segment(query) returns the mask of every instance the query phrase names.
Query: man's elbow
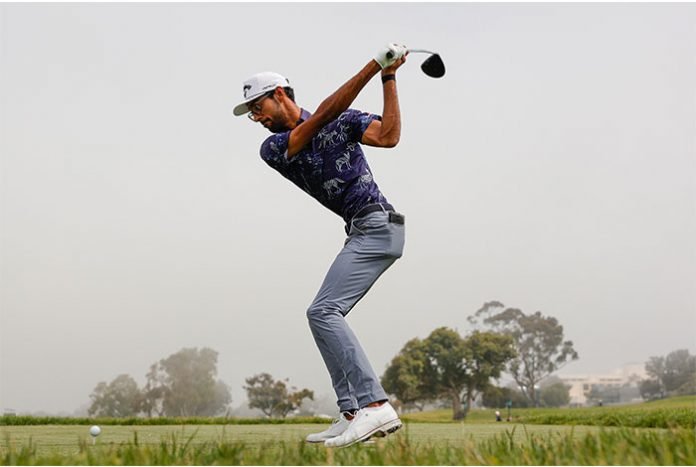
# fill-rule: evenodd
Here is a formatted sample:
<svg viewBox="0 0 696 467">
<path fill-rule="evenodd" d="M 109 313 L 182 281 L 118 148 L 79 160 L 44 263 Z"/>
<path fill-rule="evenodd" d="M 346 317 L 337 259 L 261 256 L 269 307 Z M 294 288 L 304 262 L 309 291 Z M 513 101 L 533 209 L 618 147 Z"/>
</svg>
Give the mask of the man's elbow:
<svg viewBox="0 0 696 467">
<path fill-rule="evenodd" d="M 381 147 L 388 148 L 393 148 L 397 146 L 400 140 L 400 136 L 398 135 L 391 135 L 382 139 L 381 144 L 382 142 Z"/>
</svg>

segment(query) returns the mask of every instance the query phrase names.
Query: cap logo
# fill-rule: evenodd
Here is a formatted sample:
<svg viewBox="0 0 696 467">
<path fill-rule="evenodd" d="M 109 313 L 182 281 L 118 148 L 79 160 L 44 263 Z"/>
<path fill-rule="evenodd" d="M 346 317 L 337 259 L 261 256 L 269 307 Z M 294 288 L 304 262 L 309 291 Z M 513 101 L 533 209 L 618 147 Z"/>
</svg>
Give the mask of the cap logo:
<svg viewBox="0 0 696 467">
<path fill-rule="evenodd" d="M 252 86 L 247 84 L 243 86 L 243 93 L 245 98 L 247 97 L 247 93 L 252 87 Z"/>
</svg>

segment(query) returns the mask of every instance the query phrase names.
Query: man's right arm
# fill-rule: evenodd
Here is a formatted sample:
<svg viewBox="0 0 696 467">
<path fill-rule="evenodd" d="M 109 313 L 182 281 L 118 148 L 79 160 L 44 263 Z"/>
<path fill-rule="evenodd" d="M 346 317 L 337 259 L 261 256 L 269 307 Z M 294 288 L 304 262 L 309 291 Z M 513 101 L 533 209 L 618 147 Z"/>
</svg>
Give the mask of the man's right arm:
<svg viewBox="0 0 696 467">
<path fill-rule="evenodd" d="M 377 57 L 369 62 L 362 70 L 321 103 L 313 115 L 290 132 L 288 143 L 287 156 L 289 160 L 294 156 L 312 140 L 325 125 L 339 117 L 344 112 L 345 112 L 371 78 L 381 71 L 385 67 L 391 64 L 402 56 L 406 51 L 406 47 L 390 44 L 379 52 Z"/>
<path fill-rule="evenodd" d="M 291 158 L 310 142 L 313 137 L 327 124 L 337 118 L 347 109 L 371 78 L 381 71 L 381 67 L 376 61 L 371 60 L 362 70 L 321 103 L 313 115 L 290 132 L 288 144 L 287 157 Z"/>
</svg>

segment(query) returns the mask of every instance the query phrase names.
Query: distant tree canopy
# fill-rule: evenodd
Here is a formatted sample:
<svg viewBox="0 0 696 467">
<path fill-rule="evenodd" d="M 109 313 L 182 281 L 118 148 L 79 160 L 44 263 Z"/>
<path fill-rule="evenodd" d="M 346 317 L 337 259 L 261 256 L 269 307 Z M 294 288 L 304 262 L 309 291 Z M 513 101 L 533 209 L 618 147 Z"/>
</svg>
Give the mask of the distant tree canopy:
<svg viewBox="0 0 696 467">
<path fill-rule="evenodd" d="M 284 418 L 291 412 L 300 407 L 304 399 L 314 400 L 314 395 L 313 391 L 306 389 L 299 390 L 295 387 L 288 388 L 286 384 L 289 380 L 281 381 L 282 380 L 275 381 L 271 375 L 267 373 L 261 373 L 245 379 L 247 385 L 243 387 L 246 390 L 250 408 L 258 408 L 268 417 L 275 417 Z"/>
<path fill-rule="evenodd" d="M 509 401 L 512 408 L 525 408 L 530 406 L 530 401 L 524 394 L 515 388 L 507 387 L 500 387 L 491 385 L 482 392 L 482 402 L 485 407 L 492 408 L 506 408 Z"/>
<path fill-rule="evenodd" d="M 464 418 L 476 394 L 489 386 L 491 378 L 498 378 L 507 361 L 515 355 L 511 338 L 499 334 L 484 332 L 475 332 L 465 339 L 452 329 L 442 327 L 435 330 L 424 340 L 414 339 L 410 340 L 392 361 L 382 378 L 382 383 L 386 391 L 396 396 L 403 403 L 414 403 L 419 400 L 429 400 L 439 398 L 445 398 L 451 401 L 454 419 Z M 462 408 L 462 400 L 466 401 L 465 409 Z"/>
<path fill-rule="evenodd" d="M 145 392 L 145 408 L 148 413 L 155 411 L 166 416 L 174 417 L 197 416 L 212 416 L 224 412 L 231 400 L 229 389 L 222 381 L 216 380 L 217 370 L 217 352 L 208 348 L 185 348 L 152 365 L 147 375 L 147 380 Z"/>
<path fill-rule="evenodd" d="M 690 354 L 687 349 L 679 349 L 670 353 L 665 357 L 650 357 L 649 361 L 644 365 L 649 378 L 643 381 L 640 386 L 641 396 L 647 399 L 651 399 L 668 395 L 679 395 L 696 394 L 696 356 Z"/>
<path fill-rule="evenodd" d="M 468 321 L 475 325 L 479 325 L 512 338 L 517 355 L 508 365 L 508 370 L 523 392 L 533 404 L 538 405 L 540 400 L 536 392 L 539 383 L 545 378 L 564 365 L 570 360 L 578 360 L 578 353 L 574 350 L 572 341 L 563 341 L 563 327 L 558 322 L 556 318 L 544 316 L 539 312 L 529 315 L 524 314 L 520 309 L 506 308 L 501 302 L 492 301 L 484 304 L 475 314 L 468 317 Z"/>
<path fill-rule="evenodd" d="M 89 416 L 106 417 L 128 417 L 135 416 L 141 411 L 142 395 L 135 380 L 130 376 L 126 374 L 121 374 L 108 384 L 105 382 L 98 383 L 90 396 L 92 403 L 88 410 Z"/>
<path fill-rule="evenodd" d="M 96 416 L 121 417 L 135 416 L 144 413 L 147 417 L 158 416 L 211 416 L 223 413 L 231 400 L 230 391 L 225 383 L 215 379 L 217 372 L 217 352 L 211 349 L 185 348 L 174 354 L 153 364 L 146 376 L 146 386 L 140 390 L 135 380 L 128 375 L 120 375 L 110 383 L 100 382 L 95 388 L 91 396 L 92 402 L 88 414 Z"/>
<path fill-rule="evenodd" d="M 620 386 L 600 384 L 593 384 L 590 389 L 586 394 L 587 401 L 591 404 L 615 404 L 621 402 L 621 390 Z"/>
<path fill-rule="evenodd" d="M 562 383 L 555 383 L 541 388 L 540 398 L 542 406 L 549 407 L 560 407 L 568 405 L 570 402 L 570 397 L 569 386 Z"/>
<path fill-rule="evenodd" d="M 412 406 L 422 411 L 426 402 L 438 396 L 426 379 L 426 370 L 428 363 L 426 357 L 426 345 L 424 341 L 415 338 L 408 341 L 401 350 L 392 360 L 381 379 L 381 383 L 385 391 L 393 395 L 406 407 Z"/>
</svg>

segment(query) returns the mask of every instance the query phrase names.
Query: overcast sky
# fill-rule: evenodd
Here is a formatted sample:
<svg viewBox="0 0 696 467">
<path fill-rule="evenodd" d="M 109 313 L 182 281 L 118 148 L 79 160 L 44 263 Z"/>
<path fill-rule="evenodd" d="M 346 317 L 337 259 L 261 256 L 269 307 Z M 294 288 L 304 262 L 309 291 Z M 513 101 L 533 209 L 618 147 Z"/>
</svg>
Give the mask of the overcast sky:
<svg viewBox="0 0 696 467">
<path fill-rule="evenodd" d="M 263 371 L 325 395 L 332 391 L 304 314 L 345 237 L 341 220 L 260 161 L 258 149 L 268 130 L 230 112 L 242 97 L 242 81 L 255 72 L 271 70 L 286 75 L 294 86 L 299 104 L 310 110 L 365 65 L 382 45 L 391 41 L 439 51 L 448 69 L 444 79 L 429 79 L 418 68 L 424 56 L 412 55 L 398 76 L 403 125 L 400 145 L 393 149 L 364 149 L 379 185 L 389 201 L 408 217 L 406 252 L 348 317 L 379 374 L 410 337 L 424 337 L 440 325 L 470 331 L 466 318 L 488 300 L 558 318 L 580 355 L 563 373 L 602 373 L 681 348 L 696 350 L 696 4 L 206 4 L 72 4 L 0 4 L 0 409 L 70 412 L 87 402 L 94 385 L 127 372 L 142 384 L 149 365 L 185 347 L 211 347 L 219 352 L 219 377 L 231 386 L 234 406 L 244 402 L 243 379 Z M 375 78 L 355 101 L 354 108 L 381 113 L 381 83 Z"/>
</svg>

